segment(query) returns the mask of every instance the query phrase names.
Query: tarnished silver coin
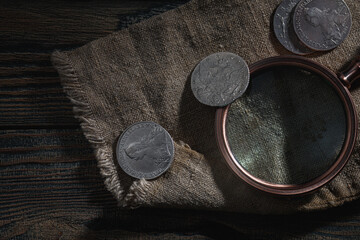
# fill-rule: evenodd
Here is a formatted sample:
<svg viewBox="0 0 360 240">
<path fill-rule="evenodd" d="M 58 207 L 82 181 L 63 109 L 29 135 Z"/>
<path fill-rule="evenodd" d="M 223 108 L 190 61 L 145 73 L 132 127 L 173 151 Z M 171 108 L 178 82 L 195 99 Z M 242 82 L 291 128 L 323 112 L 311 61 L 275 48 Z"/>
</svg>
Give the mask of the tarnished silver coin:
<svg viewBox="0 0 360 240">
<path fill-rule="evenodd" d="M 173 160 L 174 154 L 174 144 L 172 138 L 166 130 L 158 124 L 153 122 L 139 122 L 132 125 L 125 130 L 118 140 L 116 152 L 118 163 L 125 173 L 135 178 L 142 179 L 153 179 L 164 173 L 170 166 Z"/>
<path fill-rule="evenodd" d="M 202 60 L 195 68 L 191 77 L 191 86 L 193 93 L 197 99 L 197 100 L 206 105 L 222 107 L 231 103 L 243 94 L 247 88 L 249 83 L 249 69 L 245 61 L 239 56 L 235 54 L 227 52 L 219 52 L 210 55 Z"/>
<path fill-rule="evenodd" d="M 314 51 L 308 48 L 303 44 L 301 42 L 297 36 L 294 30 L 293 25 L 292 15 L 296 5 L 298 4 L 300 0 L 283 0 L 278 7 L 274 15 L 273 23 L 274 31 L 276 36 L 279 41 L 285 48 L 293 53 L 300 55 L 304 55 L 312 53 Z"/>
<path fill-rule="evenodd" d="M 296 7 L 294 11 L 293 22 L 295 31 L 300 40 L 308 47 L 315 50 L 322 51 L 330 50 L 336 47 L 342 43 L 348 35 L 350 31 L 352 21 L 351 18 L 351 14 L 349 8 L 343 0 L 301 0 Z"/>
</svg>

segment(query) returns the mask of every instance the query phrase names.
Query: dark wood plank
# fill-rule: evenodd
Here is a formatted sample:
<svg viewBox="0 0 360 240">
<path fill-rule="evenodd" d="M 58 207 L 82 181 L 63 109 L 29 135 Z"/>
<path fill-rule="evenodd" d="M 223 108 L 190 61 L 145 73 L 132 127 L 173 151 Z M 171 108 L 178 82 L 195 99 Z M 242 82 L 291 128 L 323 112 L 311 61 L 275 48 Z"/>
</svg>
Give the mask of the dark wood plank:
<svg viewBox="0 0 360 240">
<path fill-rule="evenodd" d="M 2 22 L 0 28 L 1 35 L 0 38 L 2 52 L 15 52 L 26 49 L 31 52 L 39 52 L 39 49 L 48 50 L 52 51 L 54 47 L 69 45 L 79 45 L 101 37 L 142 19 L 160 12 L 164 5 L 175 5 L 186 1 L 83 1 L 59 1 L 51 2 L 42 0 L 33 2 L 16 0 L 14 1 L 2 1 L 0 4 Z M 156 6 L 158 10 L 153 10 L 151 14 L 147 13 Z M 16 47 L 20 44 L 20 48 Z"/>
<path fill-rule="evenodd" d="M 79 161 L 94 161 L 93 151 L 80 129 L 40 129 L 38 130 L 4 130 L 0 131 L 0 153 L 1 167 L 21 164 L 34 163 L 39 163 L 43 164 L 50 163 L 69 163 Z"/>
<path fill-rule="evenodd" d="M 115 239 L 121 236 L 135 238 L 146 237 L 150 239 L 158 237 L 203 238 L 202 236 L 218 239 L 222 239 L 224 234 L 230 239 L 241 237 L 247 239 L 280 239 L 284 238 L 301 239 L 307 238 L 316 239 L 331 239 L 343 237 L 350 239 L 355 239 L 360 236 L 360 201 L 356 201 L 342 207 L 314 213 L 285 216 L 266 216 L 169 209 L 141 209 L 134 211 L 125 211 L 118 208 L 115 200 L 105 188 L 90 146 L 82 134 L 81 129 L 33 129 L 31 130 L 4 130 L 0 132 L 0 239 L 57 239 L 61 237 L 65 239 L 92 239 L 101 238 Z"/>
<path fill-rule="evenodd" d="M 80 222 L 82 226 L 85 222 L 102 215 L 102 205 L 112 209 L 116 208 L 116 202 L 109 192 L 105 189 L 94 158 L 93 151 L 84 137 L 80 129 L 39 129 L 37 130 L 6 130 L 0 131 L 0 239 L 6 239 L 21 236 L 25 238 L 32 238 L 30 234 L 39 234 L 34 226 L 58 224 L 59 226 L 53 225 L 52 231 L 44 231 L 51 234 L 58 233 L 57 229 L 63 230 L 60 225 L 65 226 L 71 226 L 71 221 Z"/>
<path fill-rule="evenodd" d="M 40 1 L 32 2 L 16 0 L 17 1 L 0 1 L 0 8 L 0 129 L 25 128 L 29 126 L 33 128 L 50 127 L 62 128 L 77 127 L 79 123 L 73 118 L 72 106 L 62 90 L 56 70 L 51 66 L 50 55 L 55 49 L 62 50 L 67 50 L 75 48 L 146 18 L 177 6 L 186 1 L 84 1 Z"/>
</svg>

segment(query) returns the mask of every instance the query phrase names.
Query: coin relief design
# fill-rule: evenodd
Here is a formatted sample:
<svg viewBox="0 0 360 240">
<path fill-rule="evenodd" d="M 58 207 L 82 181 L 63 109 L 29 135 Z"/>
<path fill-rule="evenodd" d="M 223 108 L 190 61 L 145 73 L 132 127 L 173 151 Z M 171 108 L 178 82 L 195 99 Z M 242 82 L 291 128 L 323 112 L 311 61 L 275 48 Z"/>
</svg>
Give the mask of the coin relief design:
<svg viewBox="0 0 360 240">
<path fill-rule="evenodd" d="M 329 50 L 334 48 L 341 44 L 350 32 L 351 24 L 351 13 L 345 2 L 341 0 L 302 0 L 295 9 L 294 18 L 294 25 L 295 31 L 302 42 L 310 48 L 317 50 Z"/>
<path fill-rule="evenodd" d="M 293 53 L 300 55 L 304 55 L 312 53 L 314 51 L 304 46 L 298 38 L 293 28 L 292 17 L 293 11 L 300 0 L 283 0 L 278 7 L 274 15 L 273 23 L 274 31 L 276 36 L 279 41 L 285 48 Z"/>
<path fill-rule="evenodd" d="M 337 10 L 332 10 L 328 9 L 322 10 L 316 7 L 306 8 L 304 10 L 306 19 L 314 28 L 320 27 L 322 33 L 324 37 L 326 44 L 330 44 L 332 43 L 339 44 L 342 39 L 342 33 L 341 29 L 344 29 L 346 22 L 346 20 L 349 16 L 345 14 L 344 15 L 340 14 Z"/>
<path fill-rule="evenodd" d="M 117 149 L 117 159 L 121 168 L 129 175 L 136 178 L 152 179 L 158 177 L 168 169 L 172 163 L 174 151 L 174 145 L 170 135 L 166 130 L 159 125 L 153 122 L 139 122 L 127 128 L 118 140 Z"/>
<path fill-rule="evenodd" d="M 124 150 L 128 157 L 136 161 L 141 160 L 147 157 L 154 160 L 155 164 L 160 164 L 169 160 L 171 153 L 170 153 L 167 139 L 166 134 L 160 127 L 154 127 L 149 134 L 143 137 L 139 140 L 135 140 L 134 142 L 130 142 Z"/>
<path fill-rule="evenodd" d="M 226 106 L 242 95 L 245 91 L 249 83 L 249 70 L 247 65 L 241 57 L 235 54 L 226 52 L 220 52 L 208 56 L 197 65 L 194 70 L 191 77 L 191 88 L 196 98 L 202 103 L 211 106 Z"/>
</svg>

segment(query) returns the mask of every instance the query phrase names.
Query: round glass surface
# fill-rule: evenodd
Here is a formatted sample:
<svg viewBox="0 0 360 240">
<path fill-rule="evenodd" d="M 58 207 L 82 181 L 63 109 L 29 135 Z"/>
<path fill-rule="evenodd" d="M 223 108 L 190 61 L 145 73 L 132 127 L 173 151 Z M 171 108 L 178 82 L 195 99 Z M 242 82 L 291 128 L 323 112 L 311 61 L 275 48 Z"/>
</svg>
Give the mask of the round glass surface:
<svg viewBox="0 0 360 240">
<path fill-rule="evenodd" d="M 310 181 L 326 172 L 335 162 L 344 144 L 346 133 L 346 113 L 342 100 L 330 82 L 319 75 L 298 67 L 282 66 L 268 68 L 252 75 L 249 87 L 244 95 L 230 105 L 226 121 L 226 135 L 231 152 L 238 163 L 250 174 L 259 179 L 275 184 L 302 184 Z"/>
</svg>

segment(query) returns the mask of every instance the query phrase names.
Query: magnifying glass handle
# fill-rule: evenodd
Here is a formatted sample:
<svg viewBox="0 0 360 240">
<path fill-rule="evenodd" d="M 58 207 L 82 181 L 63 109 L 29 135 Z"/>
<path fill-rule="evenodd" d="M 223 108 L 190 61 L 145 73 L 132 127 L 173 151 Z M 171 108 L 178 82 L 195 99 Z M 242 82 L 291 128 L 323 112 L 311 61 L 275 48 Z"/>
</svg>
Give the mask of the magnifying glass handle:
<svg viewBox="0 0 360 240">
<path fill-rule="evenodd" d="M 360 78 L 360 56 L 358 56 L 349 66 L 349 67 L 339 74 L 339 77 L 343 84 L 349 89 L 350 89 L 351 85 L 358 79 Z"/>
</svg>

